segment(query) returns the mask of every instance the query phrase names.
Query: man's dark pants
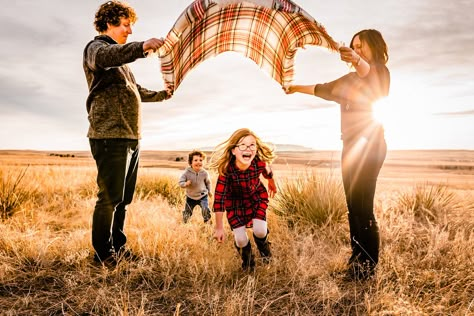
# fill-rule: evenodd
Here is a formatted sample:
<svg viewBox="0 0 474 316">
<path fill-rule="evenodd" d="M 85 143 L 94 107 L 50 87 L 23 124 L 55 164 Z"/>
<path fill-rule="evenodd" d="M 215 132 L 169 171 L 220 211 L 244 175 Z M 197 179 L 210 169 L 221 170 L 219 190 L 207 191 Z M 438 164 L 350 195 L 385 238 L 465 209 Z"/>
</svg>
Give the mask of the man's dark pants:
<svg viewBox="0 0 474 316">
<path fill-rule="evenodd" d="M 126 206 L 132 202 L 136 184 L 139 161 L 139 141 L 127 139 L 89 139 L 91 152 L 96 162 L 98 173 L 97 178 L 97 182 L 99 190 L 93 216 L 92 227 L 92 244 L 99 259 L 103 260 L 109 257 L 115 252 L 119 251 L 125 244 L 127 239 L 124 230 Z"/>
</svg>

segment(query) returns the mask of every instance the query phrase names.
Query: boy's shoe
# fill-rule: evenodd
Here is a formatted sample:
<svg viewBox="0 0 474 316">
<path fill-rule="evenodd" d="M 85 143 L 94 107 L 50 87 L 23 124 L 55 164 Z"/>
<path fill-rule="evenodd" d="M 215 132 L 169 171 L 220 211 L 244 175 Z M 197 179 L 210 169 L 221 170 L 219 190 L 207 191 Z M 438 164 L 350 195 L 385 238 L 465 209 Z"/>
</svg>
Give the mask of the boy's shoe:
<svg viewBox="0 0 474 316">
<path fill-rule="evenodd" d="M 204 223 L 208 223 L 211 219 L 211 216 L 210 211 L 208 212 L 203 212 L 203 219 Z"/>
<path fill-rule="evenodd" d="M 183 214 L 183 223 L 185 224 L 189 222 L 192 215 L 192 213 L 190 214 L 187 212 L 183 211 L 182 216 Z"/>
</svg>

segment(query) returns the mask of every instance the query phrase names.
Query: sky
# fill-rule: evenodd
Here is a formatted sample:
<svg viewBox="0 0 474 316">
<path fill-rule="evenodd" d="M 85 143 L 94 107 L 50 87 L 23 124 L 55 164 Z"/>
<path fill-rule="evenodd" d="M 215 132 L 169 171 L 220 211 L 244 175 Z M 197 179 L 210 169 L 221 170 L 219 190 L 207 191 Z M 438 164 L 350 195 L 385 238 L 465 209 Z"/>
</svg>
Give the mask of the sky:
<svg viewBox="0 0 474 316">
<path fill-rule="evenodd" d="M 380 30 L 389 46 L 389 61 L 387 65 L 391 73 L 390 96 L 381 104 L 376 106 L 379 119 L 384 123 L 389 150 L 408 149 L 474 149 L 474 63 L 471 58 L 474 47 L 473 19 L 474 1 L 470 0 L 395 0 L 333 1 L 299 0 L 295 2 L 321 23 L 336 41 L 349 43 L 353 34 L 362 29 L 373 28 Z M 88 92 L 82 65 L 82 54 L 86 43 L 96 35 L 92 19 L 102 1 L 84 0 L 18 0 L 10 2 L 0 12 L 3 23 L 0 33 L 3 48 L 0 52 L 0 149 L 63 150 L 89 150 L 87 135 L 88 123 L 85 102 Z M 223 53 L 200 64 L 187 75 L 171 99 L 164 102 L 143 104 L 142 150 L 187 150 L 212 147 L 225 140 L 238 128 L 249 127 L 263 140 L 270 143 L 299 145 L 316 150 L 339 150 L 342 146 L 340 139 L 340 116 L 338 104 L 307 95 L 298 94 L 286 95 L 279 85 L 250 60 L 235 53 Z M 165 1 L 129 0 L 139 16 L 128 41 L 141 41 L 154 37 L 165 37 L 181 13 L 192 1 L 177 0 Z M 294 84 L 313 84 L 331 81 L 351 71 L 337 54 L 313 45 L 298 50 L 295 60 Z M 148 89 L 164 90 L 159 60 L 155 55 L 130 64 L 137 82 Z"/>
</svg>

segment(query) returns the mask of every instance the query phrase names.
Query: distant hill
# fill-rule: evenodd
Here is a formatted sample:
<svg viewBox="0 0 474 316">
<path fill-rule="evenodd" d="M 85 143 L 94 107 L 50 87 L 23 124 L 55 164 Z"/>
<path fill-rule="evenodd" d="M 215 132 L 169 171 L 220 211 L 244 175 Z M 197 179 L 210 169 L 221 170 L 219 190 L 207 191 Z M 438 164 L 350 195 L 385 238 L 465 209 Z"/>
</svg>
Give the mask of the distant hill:
<svg viewBox="0 0 474 316">
<path fill-rule="evenodd" d="M 274 144 L 275 147 L 277 152 L 287 151 L 296 152 L 310 152 L 315 150 L 312 148 L 307 147 L 299 145 L 287 144 Z"/>
<path fill-rule="evenodd" d="M 311 148 L 299 145 L 287 144 L 277 144 L 267 143 L 273 146 L 275 146 L 276 152 L 289 152 L 287 151 L 296 152 L 309 152 L 316 151 L 312 148 Z M 215 149 L 212 147 L 206 147 L 201 149 L 201 150 L 205 151 L 209 151 L 211 152 Z"/>
</svg>

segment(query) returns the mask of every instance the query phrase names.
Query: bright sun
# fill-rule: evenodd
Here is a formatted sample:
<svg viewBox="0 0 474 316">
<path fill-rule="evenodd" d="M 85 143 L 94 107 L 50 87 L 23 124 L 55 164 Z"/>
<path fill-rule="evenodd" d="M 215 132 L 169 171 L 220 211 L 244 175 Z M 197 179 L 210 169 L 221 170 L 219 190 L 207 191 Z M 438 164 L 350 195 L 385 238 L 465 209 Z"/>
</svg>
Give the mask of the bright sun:
<svg viewBox="0 0 474 316">
<path fill-rule="evenodd" d="M 390 105 L 390 101 L 387 96 L 386 98 L 379 99 L 376 103 L 373 104 L 373 116 L 375 120 L 381 123 L 385 126 L 385 125 L 390 124 L 392 111 L 393 111 Z"/>
<path fill-rule="evenodd" d="M 373 111 L 374 119 L 382 123 L 384 127 L 387 141 L 396 147 L 410 147 L 414 139 L 420 132 L 429 128 L 430 123 L 428 119 L 430 115 L 425 107 L 427 101 L 426 94 L 418 90 L 408 83 L 404 84 L 398 81 L 398 85 L 393 82 L 389 96 L 380 100 L 373 105 Z"/>
</svg>

